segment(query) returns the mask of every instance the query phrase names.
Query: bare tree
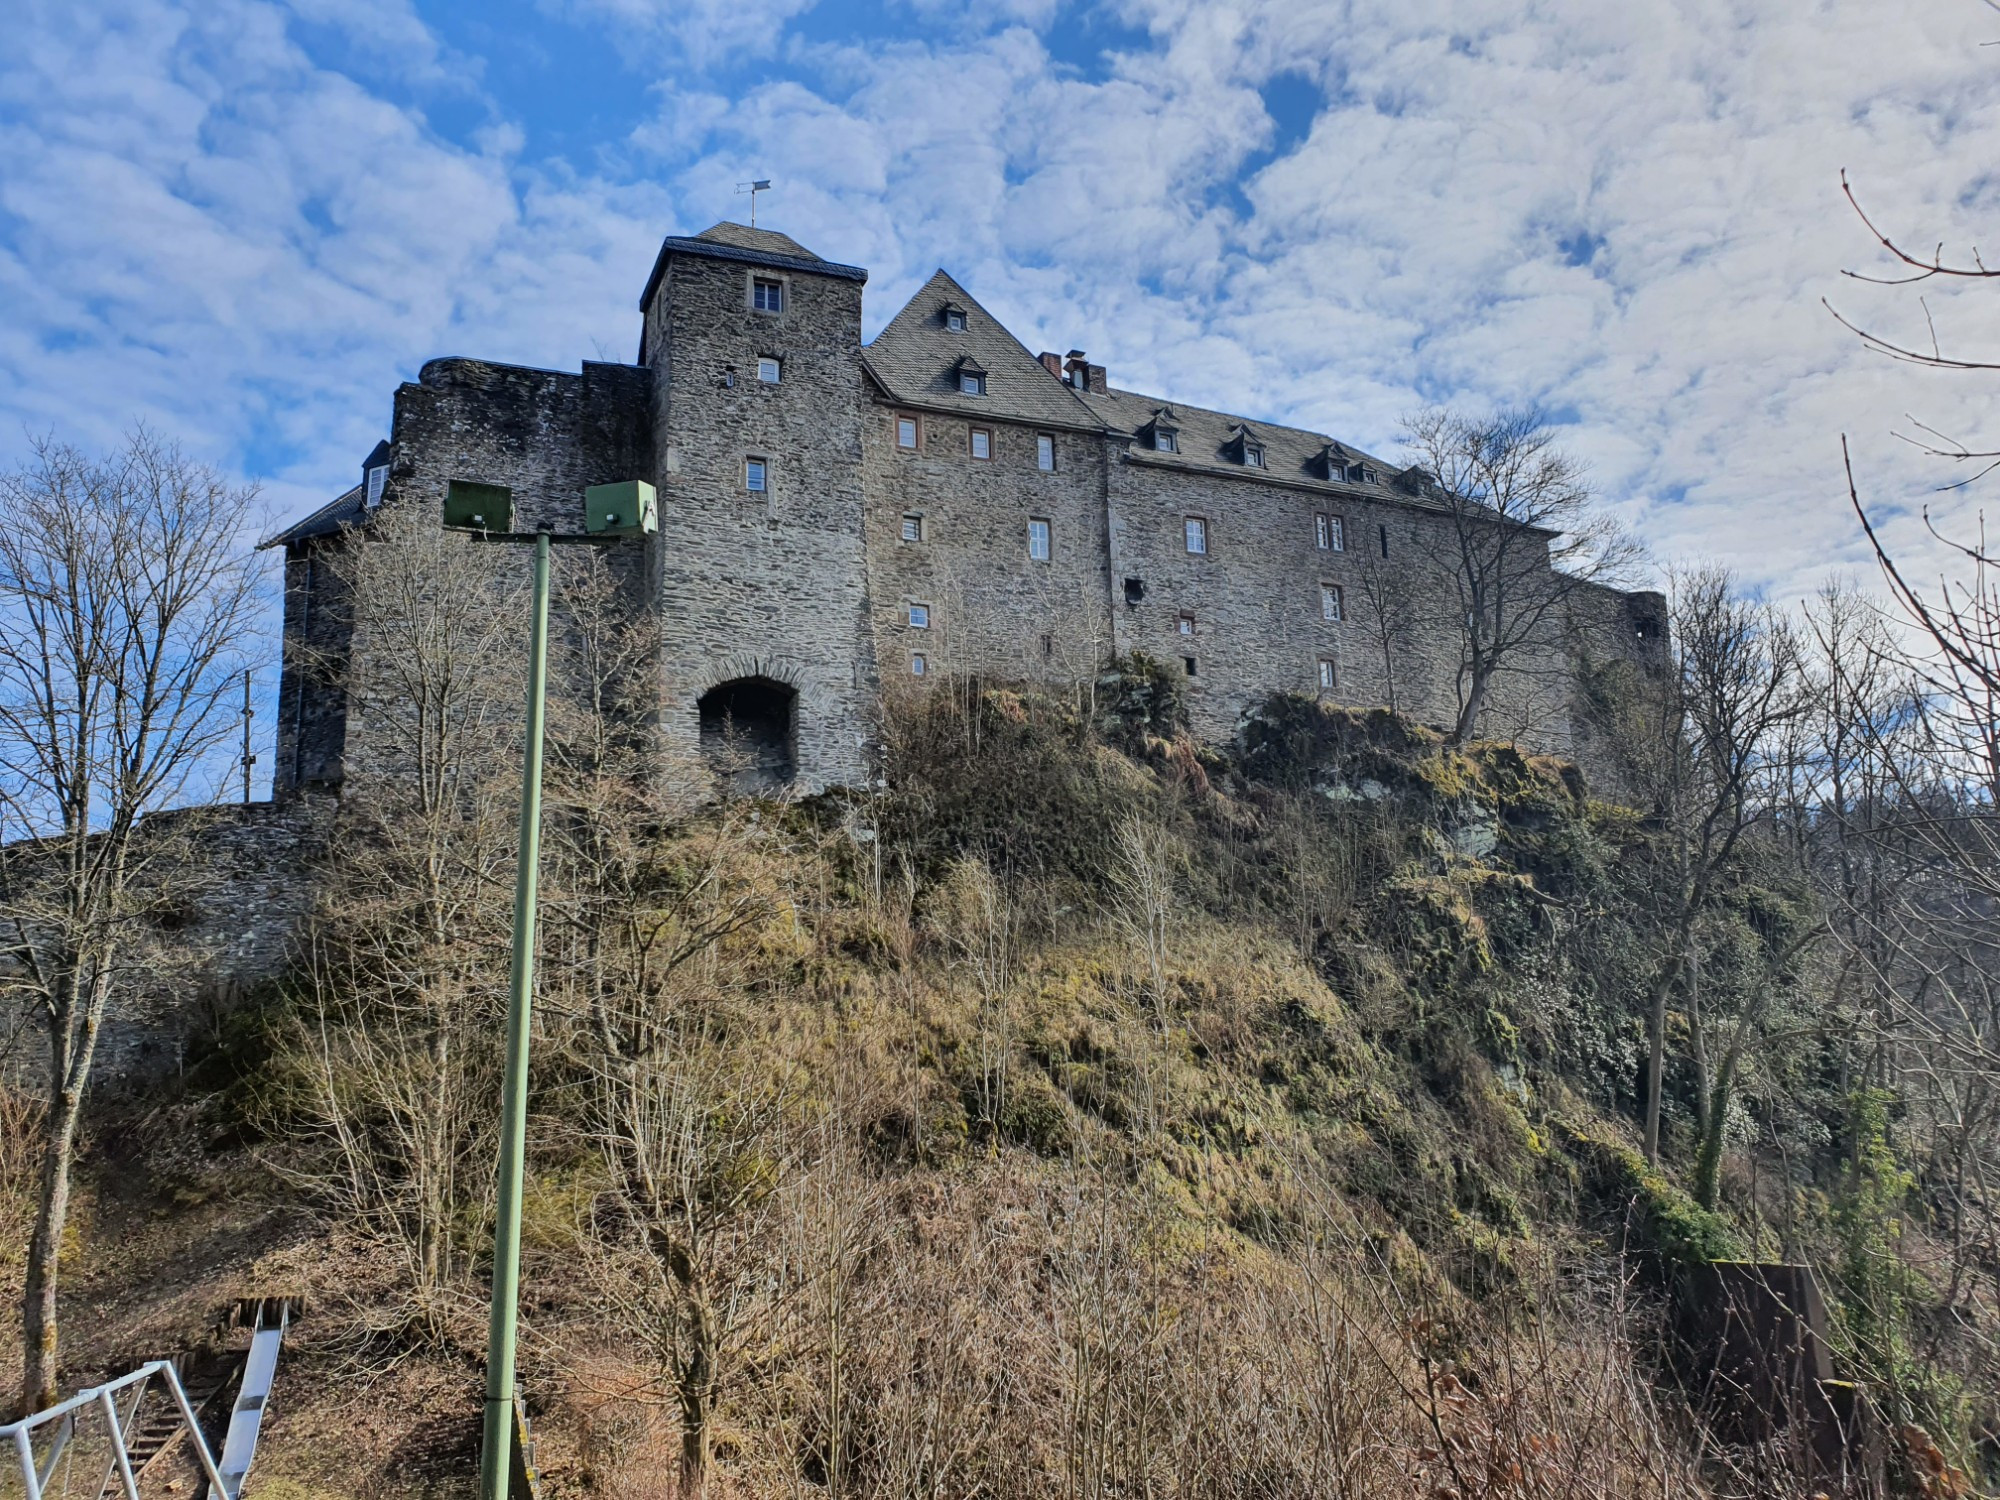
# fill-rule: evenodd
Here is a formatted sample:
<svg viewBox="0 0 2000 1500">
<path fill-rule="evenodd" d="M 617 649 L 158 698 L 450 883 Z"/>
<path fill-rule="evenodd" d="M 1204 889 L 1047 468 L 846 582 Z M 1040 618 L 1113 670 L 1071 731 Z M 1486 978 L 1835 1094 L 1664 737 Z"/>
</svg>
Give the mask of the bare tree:
<svg viewBox="0 0 2000 1500">
<path fill-rule="evenodd" d="M 1421 618 L 1419 593 L 1411 588 L 1407 579 L 1392 573 L 1381 556 L 1362 545 L 1357 563 L 1358 594 L 1366 612 L 1361 624 L 1382 661 L 1387 706 L 1393 713 L 1403 710 L 1397 670 L 1399 662 L 1413 651 Z"/>
<path fill-rule="evenodd" d="M 57 1260 L 69 1209 L 72 1170 L 99 1033 L 115 991 L 132 980 L 134 918 L 162 898 L 163 881 L 176 874 L 165 846 L 150 845 L 141 818 L 198 793 L 201 773 L 239 724 L 230 695 L 254 633 L 259 593 L 245 544 L 252 495 L 141 430 L 106 460 L 51 442 L 38 443 L 32 464 L 0 479 L 0 818 L 29 844 L 9 849 L 5 863 L 4 941 L 11 964 L 4 984 L 46 1038 L 39 1199 L 25 1273 L 23 1406 L 30 1410 L 54 1402 L 58 1374 Z"/>
<path fill-rule="evenodd" d="M 1805 710 L 1798 648 L 1788 621 L 1774 609 L 1739 598 L 1728 573 L 1709 568 L 1677 579 L 1674 597 L 1675 675 L 1645 714 L 1655 721 L 1634 739 L 1644 760 L 1635 773 L 1661 826 L 1645 876 L 1647 916 L 1655 944 L 1646 996 L 1650 1051 L 1645 1086 L 1645 1151 L 1649 1160 L 1658 1158 L 1667 1004 L 1689 969 L 1694 931 L 1752 828 L 1770 813 L 1777 769 L 1770 755 L 1775 731 Z"/>
<path fill-rule="evenodd" d="M 1456 718 L 1449 737 L 1457 743 L 1473 735 L 1498 678 L 1564 668 L 1565 632 L 1570 601 L 1586 586 L 1616 582 L 1637 559 L 1637 548 L 1609 518 L 1594 513 L 1583 464 L 1558 448 L 1546 419 L 1533 410 L 1512 410 L 1481 418 L 1446 408 L 1429 408 L 1408 419 L 1404 437 L 1427 497 L 1443 510 L 1447 525 L 1422 533 L 1434 537 L 1428 561 L 1451 593 L 1460 646 Z"/>
</svg>

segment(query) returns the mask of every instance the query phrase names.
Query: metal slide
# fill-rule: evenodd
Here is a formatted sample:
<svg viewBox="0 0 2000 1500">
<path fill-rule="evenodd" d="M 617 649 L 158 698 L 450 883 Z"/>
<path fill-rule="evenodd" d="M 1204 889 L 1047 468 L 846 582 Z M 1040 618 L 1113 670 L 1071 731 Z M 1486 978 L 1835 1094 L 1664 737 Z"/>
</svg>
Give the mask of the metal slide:
<svg viewBox="0 0 2000 1500">
<path fill-rule="evenodd" d="M 211 1500 L 238 1500 L 251 1463 L 284 1332 L 298 1305 L 294 1298 L 249 1299 L 237 1306 L 232 1322 L 251 1329 L 250 1349 L 242 1359 L 243 1377 L 218 1462 L 202 1429 L 202 1410 L 209 1399 L 199 1380 L 184 1384 L 177 1361 L 156 1360 L 15 1423 L 0 1425 L 0 1466 L 16 1461 L 24 1500 L 51 1500 L 58 1495 L 72 1495 L 78 1461 L 105 1464 L 97 1496 L 142 1500 L 141 1480 L 162 1477 L 154 1464 L 185 1435 Z M 13 1488 L 0 1478 L 0 1494 Z"/>
</svg>

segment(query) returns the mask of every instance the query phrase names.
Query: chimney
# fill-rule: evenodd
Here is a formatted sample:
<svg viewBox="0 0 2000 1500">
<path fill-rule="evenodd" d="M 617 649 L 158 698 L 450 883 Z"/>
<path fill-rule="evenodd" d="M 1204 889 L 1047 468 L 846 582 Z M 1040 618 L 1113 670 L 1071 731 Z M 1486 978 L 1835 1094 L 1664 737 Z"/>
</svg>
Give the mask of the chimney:
<svg viewBox="0 0 2000 1500">
<path fill-rule="evenodd" d="M 1062 379 L 1074 389 L 1102 394 L 1106 392 L 1105 367 L 1090 364 L 1084 351 L 1073 348 L 1065 357 Z"/>
<path fill-rule="evenodd" d="M 1059 379 L 1063 379 L 1062 357 L 1056 353 L 1044 351 L 1038 355 L 1038 361 Z"/>
<path fill-rule="evenodd" d="M 1086 365 L 1086 390 L 1099 394 L 1107 394 L 1106 370 L 1104 366 L 1092 364 Z"/>
</svg>

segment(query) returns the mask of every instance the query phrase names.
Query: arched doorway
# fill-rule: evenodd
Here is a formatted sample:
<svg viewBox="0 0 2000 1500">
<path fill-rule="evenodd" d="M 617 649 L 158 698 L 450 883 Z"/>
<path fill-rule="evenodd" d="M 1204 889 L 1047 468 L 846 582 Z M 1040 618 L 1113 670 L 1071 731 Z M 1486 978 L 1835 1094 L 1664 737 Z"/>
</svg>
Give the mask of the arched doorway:
<svg viewBox="0 0 2000 1500">
<path fill-rule="evenodd" d="M 796 689 L 770 678 L 755 676 L 731 679 L 712 688 L 698 700 L 700 746 L 711 767 L 738 792 L 755 794 L 775 792 L 791 782 L 795 773 Z"/>
</svg>

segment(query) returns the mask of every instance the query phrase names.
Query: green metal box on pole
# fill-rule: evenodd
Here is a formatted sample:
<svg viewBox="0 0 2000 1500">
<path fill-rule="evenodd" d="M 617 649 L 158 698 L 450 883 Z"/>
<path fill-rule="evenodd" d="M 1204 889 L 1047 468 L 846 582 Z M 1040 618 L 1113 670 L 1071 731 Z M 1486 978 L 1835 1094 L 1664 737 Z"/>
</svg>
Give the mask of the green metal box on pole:
<svg viewBox="0 0 2000 1500">
<path fill-rule="evenodd" d="M 589 533 L 608 536 L 649 534 L 657 531 L 657 505 L 655 488 L 646 481 L 635 480 L 589 487 L 585 492 L 586 529 Z"/>
<path fill-rule="evenodd" d="M 443 523 L 446 528 L 496 533 L 512 532 L 513 526 L 511 489 L 505 486 L 455 479 L 448 482 L 444 508 Z"/>
</svg>

